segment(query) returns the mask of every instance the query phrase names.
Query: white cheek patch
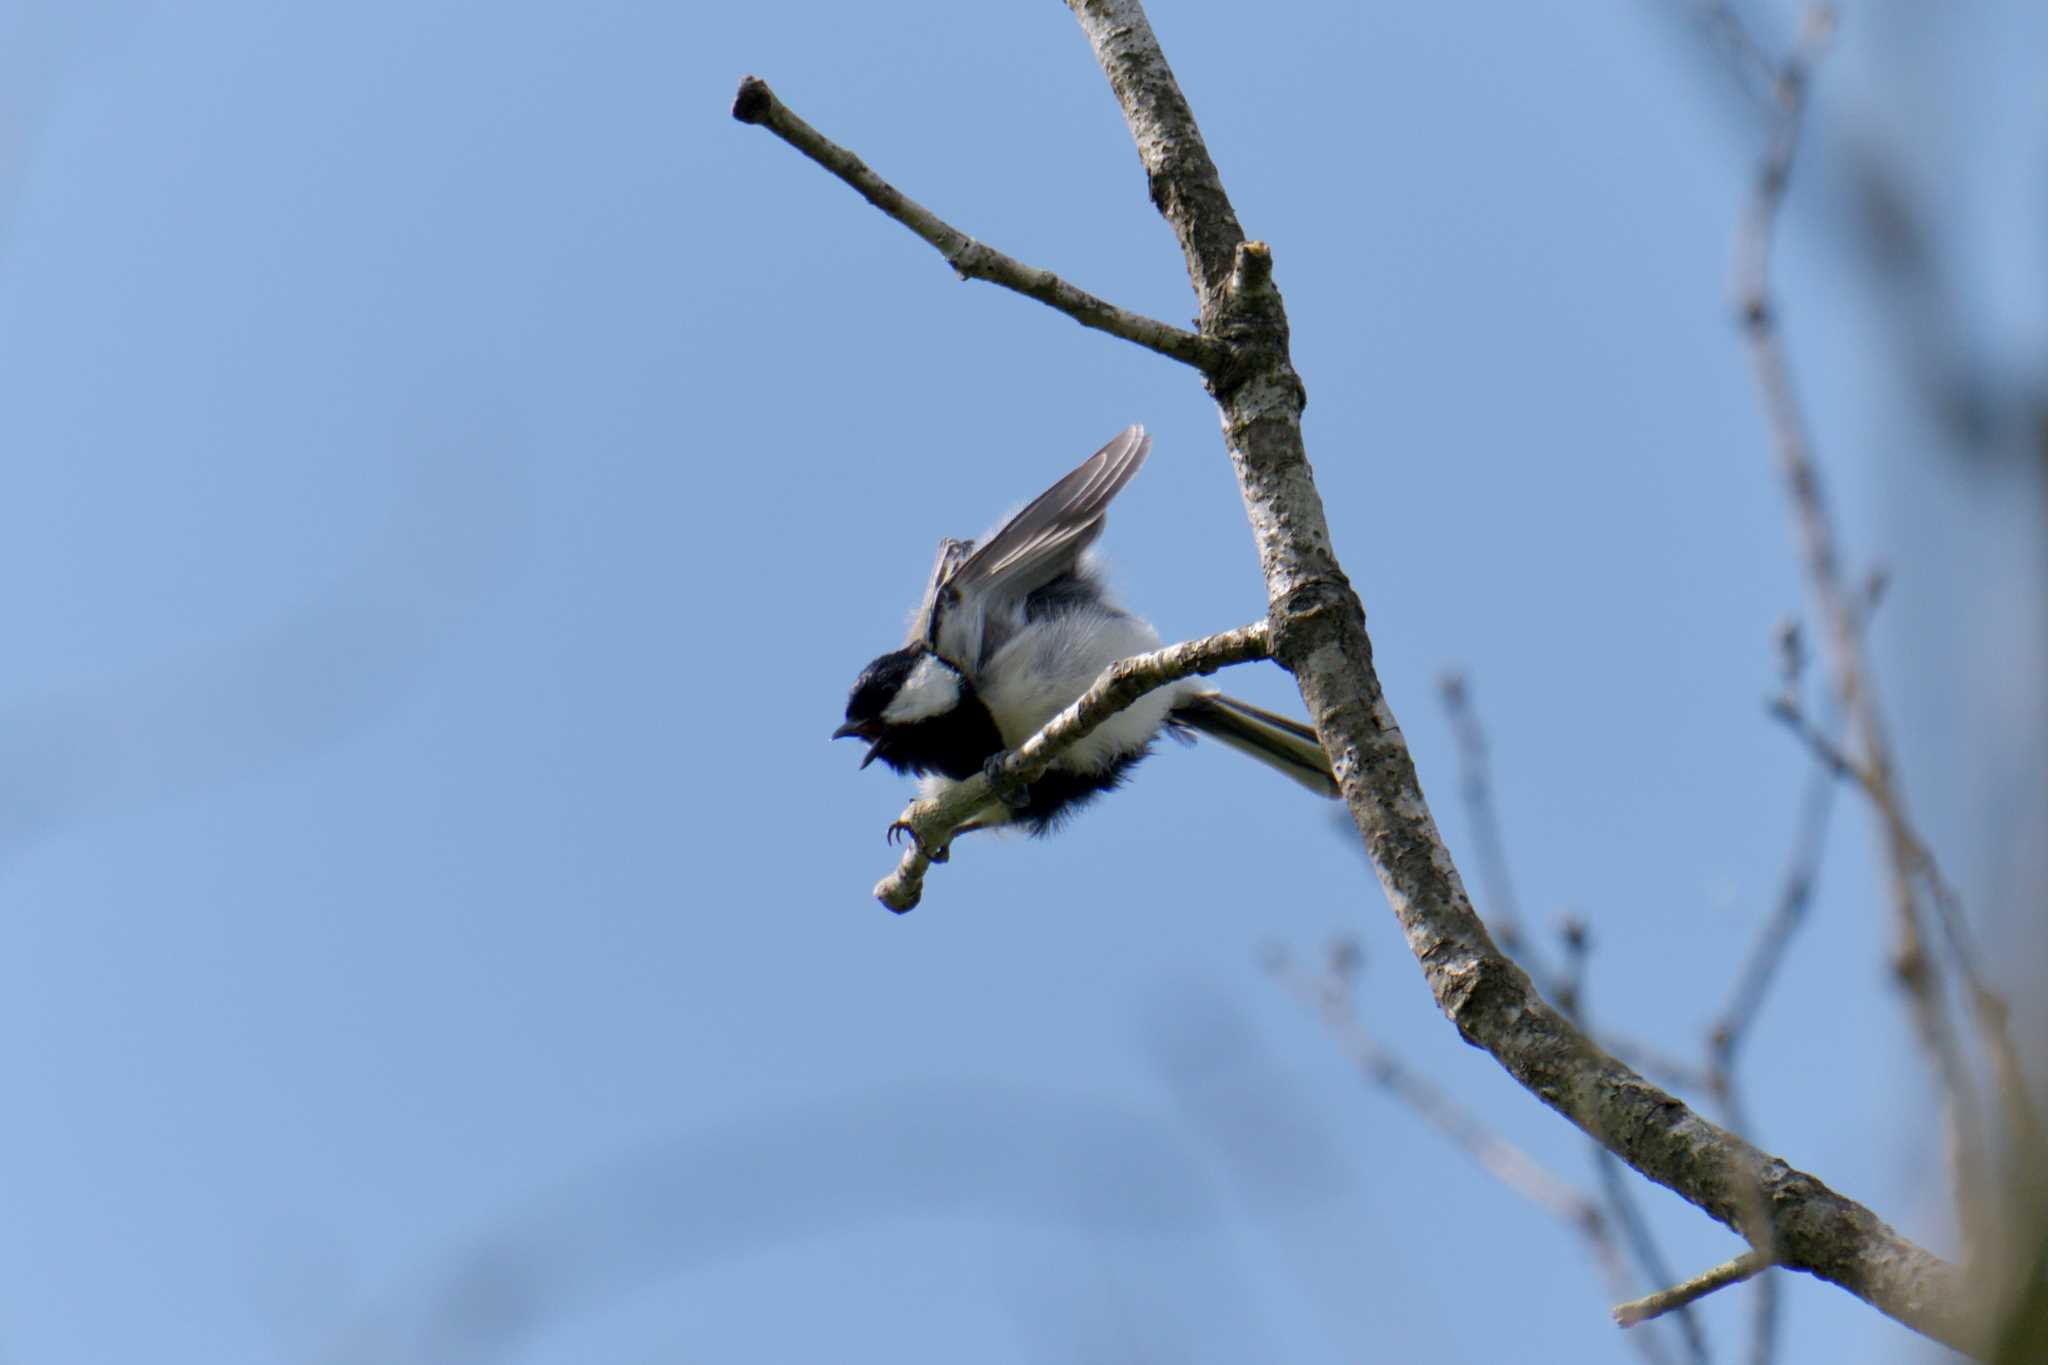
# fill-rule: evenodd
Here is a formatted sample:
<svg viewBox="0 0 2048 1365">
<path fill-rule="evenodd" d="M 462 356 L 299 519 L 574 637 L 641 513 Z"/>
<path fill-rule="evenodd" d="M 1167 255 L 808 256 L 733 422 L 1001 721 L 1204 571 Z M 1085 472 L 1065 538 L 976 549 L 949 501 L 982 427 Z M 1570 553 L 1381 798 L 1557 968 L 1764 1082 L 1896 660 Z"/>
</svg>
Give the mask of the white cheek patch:
<svg viewBox="0 0 2048 1365">
<path fill-rule="evenodd" d="M 919 662 L 883 712 L 882 719 L 889 724 L 910 724 L 944 714 L 958 705 L 962 694 L 961 681 L 956 671 L 928 653 Z"/>
</svg>

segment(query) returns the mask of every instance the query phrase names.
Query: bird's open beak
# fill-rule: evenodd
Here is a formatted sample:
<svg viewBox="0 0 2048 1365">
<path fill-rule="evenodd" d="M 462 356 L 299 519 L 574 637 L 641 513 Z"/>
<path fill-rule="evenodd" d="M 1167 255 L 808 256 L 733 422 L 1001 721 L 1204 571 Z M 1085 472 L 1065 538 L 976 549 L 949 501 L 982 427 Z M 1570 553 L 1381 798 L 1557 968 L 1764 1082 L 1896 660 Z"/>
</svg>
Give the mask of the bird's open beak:
<svg viewBox="0 0 2048 1365">
<path fill-rule="evenodd" d="M 836 728 L 832 735 L 833 739 L 855 737 L 871 741 L 869 749 L 859 766 L 863 769 L 874 761 L 881 746 L 880 726 L 873 721 L 859 722 L 849 721 Z"/>
</svg>

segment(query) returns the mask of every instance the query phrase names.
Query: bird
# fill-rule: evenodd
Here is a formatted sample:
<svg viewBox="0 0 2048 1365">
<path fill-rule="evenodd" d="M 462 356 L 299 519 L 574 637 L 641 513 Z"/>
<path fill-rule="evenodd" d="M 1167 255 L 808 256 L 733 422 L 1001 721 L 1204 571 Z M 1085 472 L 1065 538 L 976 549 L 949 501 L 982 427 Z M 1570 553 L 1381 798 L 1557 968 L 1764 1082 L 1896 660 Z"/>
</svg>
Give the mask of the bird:
<svg viewBox="0 0 2048 1365">
<path fill-rule="evenodd" d="M 862 768 L 878 760 L 895 772 L 921 778 L 921 795 L 930 799 L 980 772 L 1079 698 L 1111 663 L 1161 647 L 1155 627 L 1113 601 L 1092 548 L 1104 531 L 1108 505 L 1137 473 L 1151 450 L 1146 429 L 1134 424 L 978 541 L 944 538 L 902 646 L 873 660 L 859 673 L 834 737 L 867 741 Z M 1122 785 L 1164 732 L 1187 742 L 1203 734 L 1264 763 L 1323 797 L 1339 794 L 1329 761 L 1311 727 L 1229 696 L 1195 679 L 1185 679 L 1145 694 L 1059 754 L 1040 778 L 974 812 L 954 833 L 1009 826 L 1043 837 L 1099 796 Z"/>
</svg>

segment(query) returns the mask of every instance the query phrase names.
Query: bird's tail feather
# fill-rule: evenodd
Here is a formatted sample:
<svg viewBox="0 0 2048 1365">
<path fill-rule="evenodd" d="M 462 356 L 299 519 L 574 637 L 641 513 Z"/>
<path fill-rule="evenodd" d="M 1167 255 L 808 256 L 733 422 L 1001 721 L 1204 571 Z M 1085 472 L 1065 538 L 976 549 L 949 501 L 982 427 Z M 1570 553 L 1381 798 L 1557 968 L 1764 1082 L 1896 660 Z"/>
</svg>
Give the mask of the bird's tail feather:
<svg viewBox="0 0 2048 1365">
<path fill-rule="evenodd" d="M 1182 700 L 1171 712 L 1170 722 L 1209 736 L 1264 763 L 1320 795 L 1334 798 L 1339 794 L 1333 772 L 1314 730 L 1299 722 L 1216 692 L 1201 692 Z"/>
</svg>

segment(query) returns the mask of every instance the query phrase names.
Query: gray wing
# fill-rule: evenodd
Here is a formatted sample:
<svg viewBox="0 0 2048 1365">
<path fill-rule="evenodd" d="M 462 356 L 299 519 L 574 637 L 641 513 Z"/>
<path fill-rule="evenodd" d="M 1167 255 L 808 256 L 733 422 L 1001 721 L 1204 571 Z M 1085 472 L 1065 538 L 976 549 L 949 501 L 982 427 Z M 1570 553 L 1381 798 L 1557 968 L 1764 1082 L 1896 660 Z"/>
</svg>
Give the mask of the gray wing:
<svg viewBox="0 0 2048 1365">
<path fill-rule="evenodd" d="M 995 530 L 978 546 L 949 542 L 943 544 L 930 591 L 918 617 L 928 643 L 967 668 L 975 667 L 981 652 L 982 624 L 988 616 L 1075 568 L 1083 552 L 1101 535 L 1108 505 L 1138 471 L 1152 445 L 1142 425 L 1132 425 Z M 969 552 L 948 568 L 946 546 L 959 546 Z M 943 647 L 939 637 L 943 626 L 946 637 Z"/>
<path fill-rule="evenodd" d="M 968 555 L 947 581 L 962 597 L 979 592 L 993 599 L 1020 598 L 1074 567 L 1083 551 L 1101 534 L 1108 505 L 1135 474 L 1149 453 L 1151 440 L 1141 425 L 1132 425 L 1002 525 Z"/>
<path fill-rule="evenodd" d="M 921 643 L 936 647 L 936 625 L 940 595 L 946 584 L 974 549 L 974 542 L 945 537 L 940 542 L 929 582 L 917 611 L 912 618 L 906 640 L 907 645 Z"/>
</svg>

